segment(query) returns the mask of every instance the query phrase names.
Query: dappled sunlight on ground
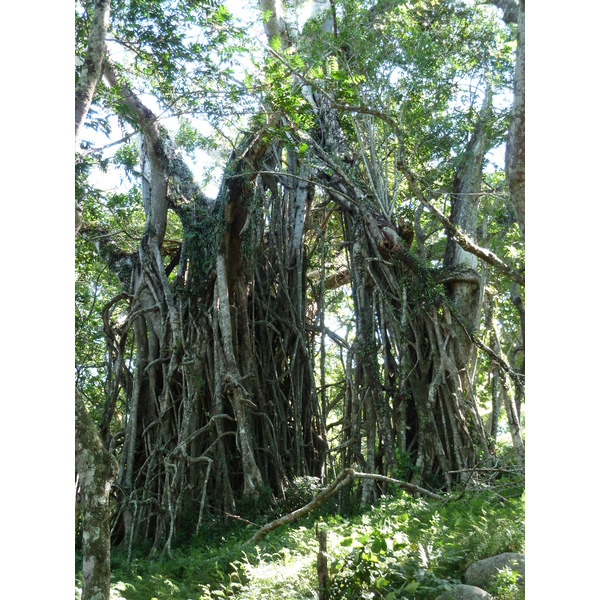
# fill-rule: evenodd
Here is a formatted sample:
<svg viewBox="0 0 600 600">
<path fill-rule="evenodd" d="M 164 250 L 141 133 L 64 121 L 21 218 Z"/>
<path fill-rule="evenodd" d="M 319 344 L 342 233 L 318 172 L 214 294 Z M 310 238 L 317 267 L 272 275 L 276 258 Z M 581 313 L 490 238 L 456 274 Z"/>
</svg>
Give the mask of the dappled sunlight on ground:
<svg viewBox="0 0 600 600">
<path fill-rule="evenodd" d="M 291 598 L 300 600 L 317 598 L 315 573 L 316 551 L 303 554 L 293 554 L 286 547 L 275 555 L 264 555 L 259 558 L 258 564 L 254 565 L 247 563 L 243 566 L 245 578 L 250 580 L 238 589 L 236 596 L 242 600 L 247 600 Z"/>
</svg>

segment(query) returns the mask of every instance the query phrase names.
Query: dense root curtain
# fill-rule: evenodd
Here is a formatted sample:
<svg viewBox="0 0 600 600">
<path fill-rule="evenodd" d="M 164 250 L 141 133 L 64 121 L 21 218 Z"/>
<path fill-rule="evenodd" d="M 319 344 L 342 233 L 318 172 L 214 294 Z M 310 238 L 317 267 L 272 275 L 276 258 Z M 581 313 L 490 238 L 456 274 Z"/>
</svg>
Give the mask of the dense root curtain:
<svg viewBox="0 0 600 600">
<path fill-rule="evenodd" d="M 489 85 L 468 139 L 466 134 L 449 178 L 449 216 L 434 205 L 430 191 L 415 173 L 405 147 L 405 131 L 395 116 L 373 109 L 358 94 L 354 104 L 340 103 L 325 84 L 292 68 L 288 74 L 310 116 L 310 126 L 301 131 L 290 113 L 268 106 L 250 122 L 229 156 L 216 200 L 207 200 L 159 119 L 141 101 L 107 58 L 104 73 L 124 113 L 140 133 L 140 178 L 145 224 L 137 250 L 125 252 L 108 233 L 84 227 L 81 233 L 95 243 L 99 255 L 119 279 L 123 290 L 106 307 L 103 315 L 110 369 L 100 432 L 104 445 L 120 458 L 114 485 L 113 542 L 131 548 L 137 542 L 148 542 L 153 552 L 170 551 L 177 537 L 200 531 L 206 512 L 223 517 L 248 504 L 282 498 L 293 477 L 317 476 L 333 494 L 351 489 L 365 507 L 401 478 L 406 489 L 447 489 L 466 480 L 478 464 L 492 465 L 492 449 L 477 405 L 476 378 L 480 353 L 489 357 L 496 387 L 495 399 L 505 404 L 518 463 L 524 462 L 518 407 L 523 378 L 510 365 L 497 332 L 486 345 L 478 327 L 489 306 L 485 291 L 490 268 L 520 287 L 524 274 L 477 242 L 483 159 L 488 149 L 493 88 Z M 346 285 L 355 338 L 346 340 L 328 329 L 325 318 L 328 295 Z M 264 28 L 271 42 L 279 37 L 280 50 L 269 49 L 272 60 L 283 62 L 293 49 L 280 2 L 261 2 L 271 15 Z M 425 208 L 441 229 L 442 251 L 435 268 L 427 264 L 421 221 Z M 326 336 L 340 348 L 341 380 L 330 396 Z M 403 194 L 422 206 L 407 218 L 396 209 Z M 167 239 L 169 217 L 176 218 L 183 236 L 178 240 Z M 117 426 L 113 418 L 119 398 L 125 406 L 123 421 Z M 126 317 L 114 318 L 118 306 Z"/>
</svg>

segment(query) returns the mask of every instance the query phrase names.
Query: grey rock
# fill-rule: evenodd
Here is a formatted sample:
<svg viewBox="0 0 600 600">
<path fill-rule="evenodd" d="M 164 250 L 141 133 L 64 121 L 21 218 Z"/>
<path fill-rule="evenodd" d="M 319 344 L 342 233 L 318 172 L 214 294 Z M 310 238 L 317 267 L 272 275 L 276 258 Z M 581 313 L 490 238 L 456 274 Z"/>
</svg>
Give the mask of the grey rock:
<svg viewBox="0 0 600 600">
<path fill-rule="evenodd" d="M 436 600 L 493 600 L 492 596 L 481 588 L 474 586 L 461 584 L 454 586 L 452 590 L 446 591 L 437 597 Z"/>
<path fill-rule="evenodd" d="M 466 584 L 487 588 L 492 584 L 499 571 L 508 566 L 514 571 L 519 572 L 518 584 L 524 586 L 525 582 L 525 558 L 523 554 L 515 553 L 504 553 L 498 555 L 477 561 L 467 569 L 464 579 Z"/>
</svg>

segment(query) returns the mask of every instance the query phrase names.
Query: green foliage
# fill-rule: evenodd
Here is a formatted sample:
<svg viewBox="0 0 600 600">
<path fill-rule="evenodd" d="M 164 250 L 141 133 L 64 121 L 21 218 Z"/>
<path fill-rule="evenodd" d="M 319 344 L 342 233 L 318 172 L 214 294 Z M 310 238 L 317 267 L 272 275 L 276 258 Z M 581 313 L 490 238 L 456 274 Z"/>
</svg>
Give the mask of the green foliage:
<svg viewBox="0 0 600 600">
<path fill-rule="evenodd" d="M 283 54 L 285 63 L 274 57 L 266 58 L 263 68 L 264 85 L 268 91 L 267 101 L 273 108 L 282 112 L 290 121 L 292 126 L 304 130 L 310 130 L 314 123 L 314 115 L 310 106 L 300 92 L 298 87 L 290 78 L 290 70 L 303 71 L 304 63 L 296 52 L 291 49 Z M 282 44 L 278 38 L 274 38 L 270 44 L 276 52 Z"/>
<path fill-rule="evenodd" d="M 479 559 L 507 551 L 523 551 L 523 531 L 524 507 L 522 497 L 503 504 L 494 494 L 479 494 L 445 505 L 409 499 L 383 500 L 379 509 L 363 516 L 360 525 L 354 527 L 349 535 L 341 540 L 340 545 L 350 551 L 332 563 L 332 600 L 344 598 L 433 598 L 450 583 L 458 583 L 467 566 Z"/>
<path fill-rule="evenodd" d="M 281 503 L 281 508 L 285 514 L 293 511 L 304 506 L 314 499 L 323 488 L 318 477 L 303 476 L 301 477 L 295 477 L 285 491 L 285 499 Z"/>
<path fill-rule="evenodd" d="M 180 122 L 180 126 L 175 135 L 174 140 L 177 144 L 179 148 L 191 155 L 198 149 L 207 150 L 217 150 L 218 147 L 215 141 L 210 137 L 202 134 L 194 127 L 188 119 L 182 119 Z"/>
<path fill-rule="evenodd" d="M 124 167 L 129 172 L 135 175 L 139 175 L 139 161 L 140 163 L 139 151 L 136 143 L 132 142 L 131 143 L 125 144 L 119 147 L 113 158 L 113 162 Z"/>
<path fill-rule="evenodd" d="M 523 586 L 518 584 L 518 572 L 513 570 L 508 567 L 506 567 L 499 571 L 492 586 L 491 586 L 489 590 L 493 595 L 496 600 L 525 600 L 525 590 Z"/>
<path fill-rule="evenodd" d="M 274 498 L 270 487 L 265 485 L 259 490 L 257 494 L 244 494 L 237 500 L 237 508 L 240 514 L 244 515 L 246 519 L 260 524 L 268 521 L 274 506 Z"/>
<path fill-rule="evenodd" d="M 396 464 L 392 469 L 393 477 L 403 481 L 410 481 L 416 469 L 416 467 L 412 461 L 409 452 L 402 452 L 399 448 L 395 448 Z"/>
<path fill-rule="evenodd" d="M 116 550 L 112 556 L 112 592 L 115 598 L 139 600 L 171 598 L 181 600 L 192 598 L 295 599 L 313 598 L 317 587 L 316 572 L 317 543 L 314 531 L 315 523 L 327 531 L 331 600 L 370 598 L 387 599 L 433 599 L 451 584 L 458 583 L 469 565 L 477 560 L 507 551 L 522 552 L 524 548 L 524 497 L 520 495 L 504 500 L 491 491 L 469 494 L 459 500 L 446 503 L 414 499 L 402 493 L 397 497 L 384 497 L 376 507 L 350 518 L 343 518 L 332 509 L 320 516 L 310 515 L 295 524 L 277 529 L 252 550 L 244 550 L 240 544 L 251 537 L 256 528 L 236 522 L 230 525 L 208 519 L 199 534 L 168 556 L 152 560 L 136 550 L 128 564 L 126 550 Z M 499 600 L 523 600 L 522 592 L 516 584 L 516 574 L 507 569 L 499 574 L 490 592 Z M 297 488 L 311 493 L 316 490 L 316 482 L 300 478 L 296 483 Z M 79 582 L 81 565 L 79 561 L 77 565 Z"/>
<path fill-rule="evenodd" d="M 184 216 L 183 231 L 183 238 L 187 244 L 187 252 L 189 259 L 189 274 L 186 291 L 191 294 L 196 294 L 205 287 L 208 280 L 213 276 L 217 250 L 224 227 L 221 211 L 217 208 L 203 203 L 199 203 L 194 209 L 193 214 Z"/>
<path fill-rule="evenodd" d="M 94 420 L 99 421 L 105 399 L 107 371 L 105 351 L 105 338 L 102 317 L 102 310 L 106 303 L 120 291 L 120 284 L 98 257 L 90 243 L 78 237 L 76 241 L 76 250 L 77 266 L 75 286 L 75 319 L 76 385 L 86 401 L 86 407 Z"/>
</svg>

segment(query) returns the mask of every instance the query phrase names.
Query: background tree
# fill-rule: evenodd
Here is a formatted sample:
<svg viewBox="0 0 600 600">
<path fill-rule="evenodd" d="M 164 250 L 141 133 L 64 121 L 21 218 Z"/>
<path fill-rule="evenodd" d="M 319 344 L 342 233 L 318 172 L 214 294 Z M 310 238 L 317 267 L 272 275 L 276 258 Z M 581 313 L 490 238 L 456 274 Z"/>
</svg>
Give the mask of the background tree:
<svg viewBox="0 0 600 600">
<path fill-rule="evenodd" d="M 75 422 L 76 492 L 79 501 L 82 533 L 83 573 L 82 600 L 108 598 L 110 593 L 110 513 L 109 498 L 111 483 L 114 478 L 112 459 L 108 448 L 101 439 L 84 401 L 82 393 L 78 392 L 75 397 Z M 105 52 L 105 40 L 110 14 L 110 0 L 97 0 L 93 6 L 93 13 L 86 52 L 76 83 L 75 100 L 75 138 L 76 150 L 83 125 L 91 105 L 97 84 L 100 79 Z M 75 235 L 82 225 L 82 206 L 75 200 Z"/>
</svg>

